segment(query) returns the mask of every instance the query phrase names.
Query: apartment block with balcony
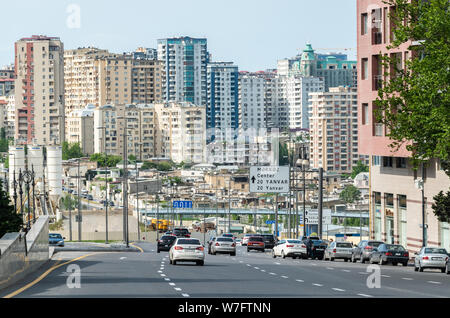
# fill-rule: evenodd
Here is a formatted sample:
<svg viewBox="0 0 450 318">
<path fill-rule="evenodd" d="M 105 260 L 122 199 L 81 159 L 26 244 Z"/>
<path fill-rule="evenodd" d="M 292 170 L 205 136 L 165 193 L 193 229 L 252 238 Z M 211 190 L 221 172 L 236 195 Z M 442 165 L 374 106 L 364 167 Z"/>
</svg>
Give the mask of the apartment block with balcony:
<svg viewBox="0 0 450 318">
<path fill-rule="evenodd" d="M 376 100 L 386 74 L 393 74 L 392 69 L 385 69 L 381 61 L 384 55 L 396 56 L 399 67 L 405 67 L 405 61 L 413 57 L 408 49 L 411 43 L 406 43 L 395 49 L 388 49 L 388 45 L 392 43 L 394 26 L 389 19 L 389 14 L 395 14 L 395 7 L 388 6 L 381 0 L 358 0 L 357 5 L 358 89 L 358 145 L 359 153 L 371 157 L 370 174 L 371 203 L 370 210 L 370 234 L 372 238 L 384 240 L 389 243 L 399 243 L 412 252 L 419 250 L 423 244 L 435 246 L 441 246 L 450 249 L 450 227 L 448 223 L 439 222 L 432 212 L 433 197 L 440 191 L 449 189 L 450 183 L 449 178 L 444 172 L 438 160 L 431 160 L 422 173 L 422 169 L 414 170 L 409 161 L 410 153 L 406 148 L 407 142 L 398 149 L 392 149 L 389 145 L 393 142 L 388 138 L 386 128 L 376 120 L 374 113 Z M 425 221 L 422 220 L 422 192 L 415 186 L 419 178 L 424 180 Z M 427 226 L 427 242 L 423 241 L 422 225 L 424 221 Z"/>
<path fill-rule="evenodd" d="M 84 109 L 80 109 L 74 110 L 66 117 L 67 126 L 66 127 L 66 141 L 72 144 L 79 142 L 82 152 L 86 155 L 90 155 L 94 153 L 94 113 L 95 105 L 87 105 Z"/>
<path fill-rule="evenodd" d="M 15 103 L 16 107 L 15 124 L 15 136 L 16 142 L 22 143 L 46 145 L 59 145 L 64 141 L 65 133 L 64 117 L 65 113 L 64 84 L 64 46 L 59 38 L 43 36 L 33 36 L 28 38 L 23 38 L 15 43 Z"/>
</svg>

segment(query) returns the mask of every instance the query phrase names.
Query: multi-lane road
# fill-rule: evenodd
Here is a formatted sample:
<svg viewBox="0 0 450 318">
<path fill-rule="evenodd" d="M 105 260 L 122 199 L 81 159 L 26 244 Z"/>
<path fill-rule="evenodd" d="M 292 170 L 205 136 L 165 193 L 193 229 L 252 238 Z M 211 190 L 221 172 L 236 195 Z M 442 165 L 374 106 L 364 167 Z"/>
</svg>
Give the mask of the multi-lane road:
<svg viewBox="0 0 450 318">
<path fill-rule="evenodd" d="M 237 256 L 219 255 L 206 255 L 205 266 L 196 266 L 192 263 L 180 263 L 175 266 L 169 264 L 167 252 L 156 253 L 156 243 L 135 244 L 142 251 L 137 253 L 121 252 L 99 253 L 75 252 L 60 252 L 54 255 L 51 262 L 47 266 L 18 284 L 0 293 L 1 297 L 148 297 L 173 298 L 218 297 L 222 298 L 253 297 L 259 298 L 296 297 L 347 297 L 362 298 L 385 297 L 450 297 L 450 276 L 436 271 L 414 272 L 414 267 L 390 266 L 380 266 L 379 278 L 371 275 L 378 275 L 369 264 L 354 263 L 339 261 L 299 260 L 277 258 L 273 259 L 268 250 L 265 254 L 257 252 L 247 252 L 245 247 L 238 247 Z M 379 280 L 379 288 L 368 288 Z"/>
</svg>

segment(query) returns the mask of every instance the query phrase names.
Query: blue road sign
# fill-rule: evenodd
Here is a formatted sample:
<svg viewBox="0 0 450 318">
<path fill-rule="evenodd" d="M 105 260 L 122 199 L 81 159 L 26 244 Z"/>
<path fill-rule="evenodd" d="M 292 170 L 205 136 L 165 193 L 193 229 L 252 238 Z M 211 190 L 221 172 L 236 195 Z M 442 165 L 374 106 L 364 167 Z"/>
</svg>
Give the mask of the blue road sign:
<svg viewBox="0 0 450 318">
<path fill-rule="evenodd" d="M 275 224 L 275 220 L 268 220 L 267 219 L 266 224 L 270 225 L 268 224 Z"/>
<path fill-rule="evenodd" d="M 189 209 L 193 208 L 193 202 L 191 201 L 174 201 L 173 204 L 173 208 L 178 209 Z"/>
</svg>

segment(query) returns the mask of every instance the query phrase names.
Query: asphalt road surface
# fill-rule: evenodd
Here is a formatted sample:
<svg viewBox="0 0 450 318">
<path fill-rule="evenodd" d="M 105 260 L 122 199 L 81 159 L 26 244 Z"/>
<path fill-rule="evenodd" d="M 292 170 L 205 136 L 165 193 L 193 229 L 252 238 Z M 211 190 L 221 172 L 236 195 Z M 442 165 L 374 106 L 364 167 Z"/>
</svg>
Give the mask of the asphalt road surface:
<svg viewBox="0 0 450 318">
<path fill-rule="evenodd" d="M 206 255 L 205 266 L 197 266 L 193 263 L 179 263 L 175 266 L 169 264 L 167 252 L 156 253 L 156 243 L 134 244 L 140 247 L 143 252 L 133 253 L 114 252 L 108 253 L 60 252 L 54 255 L 50 264 L 36 273 L 12 287 L 0 293 L 1 297 L 108 297 L 131 297 L 188 298 L 202 297 L 211 298 L 262 297 L 266 298 L 287 297 L 343 297 L 362 298 L 385 297 L 450 297 L 450 275 L 443 274 L 437 270 L 426 270 L 422 273 L 415 272 L 413 267 L 394 266 L 390 265 L 381 266 L 379 288 L 368 288 L 367 281 L 374 272 L 368 272 L 369 264 L 352 263 L 339 260 L 330 261 L 272 258 L 269 250 L 264 253 L 254 251 L 247 253 L 246 247 L 238 247 L 237 255 L 233 257 L 226 255 Z M 72 288 L 77 281 L 71 265 L 76 265 L 80 272 L 77 288 Z"/>
</svg>

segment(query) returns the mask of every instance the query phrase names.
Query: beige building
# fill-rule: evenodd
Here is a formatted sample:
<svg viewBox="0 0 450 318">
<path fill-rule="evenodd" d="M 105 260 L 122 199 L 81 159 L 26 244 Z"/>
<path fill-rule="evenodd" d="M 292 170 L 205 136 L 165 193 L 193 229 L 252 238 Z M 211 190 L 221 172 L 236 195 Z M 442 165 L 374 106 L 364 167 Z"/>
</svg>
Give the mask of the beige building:
<svg viewBox="0 0 450 318">
<path fill-rule="evenodd" d="M 60 144 L 64 141 L 65 133 L 64 118 L 65 114 L 64 89 L 64 62 L 63 58 L 64 46 L 58 37 L 33 36 L 29 38 L 23 38 L 15 43 L 15 68 L 16 72 L 15 91 L 16 114 L 15 123 L 15 139 L 20 143 L 32 143 L 44 145 Z"/>
<path fill-rule="evenodd" d="M 80 142 L 80 144 L 83 154 L 90 155 L 94 153 L 94 113 L 95 105 L 88 105 L 85 109 L 77 110 L 73 110 L 66 118 L 67 125 L 66 128 L 66 140 L 70 143 L 76 143 Z"/>
<path fill-rule="evenodd" d="M 367 164 L 368 160 L 358 154 L 358 131 L 357 92 L 356 88 L 345 87 L 341 87 L 331 88 L 329 92 L 324 92 L 310 93 L 309 109 L 310 123 L 310 159 L 311 167 L 316 169 L 322 167 L 326 172 L 347 173 L 351 173 L 353 168 L 361 158 Z"/>
</svg>

